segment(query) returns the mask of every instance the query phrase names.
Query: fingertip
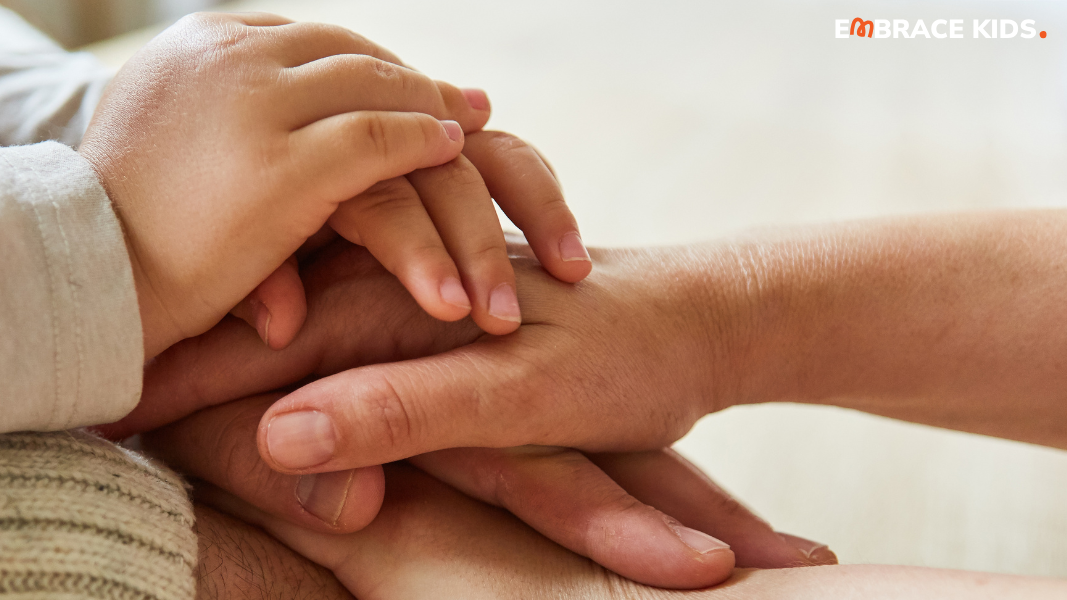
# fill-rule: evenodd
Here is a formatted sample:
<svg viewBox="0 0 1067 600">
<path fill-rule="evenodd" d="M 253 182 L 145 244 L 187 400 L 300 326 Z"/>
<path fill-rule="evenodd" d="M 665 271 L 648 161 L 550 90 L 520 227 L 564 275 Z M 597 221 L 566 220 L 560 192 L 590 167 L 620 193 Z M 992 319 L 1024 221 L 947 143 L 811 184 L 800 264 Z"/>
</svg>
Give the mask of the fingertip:
<svg viewBox="0 0 1067 600">
<path fill-rule="evenodd" d="M 445 105 L 446 114 L 460 122 L 465 133 L 472 133 L 482 130 L 487 123 L 491 115 L 491 106 L 487 94 L 482 90 L 473 88 L 461 89 L 446 82 L 438 81 L 438 87 Z"/>
<path fill-rule="evenodd" d="M 518 299 L 513 285 L 509 283 L 500 283 L 489 294 L 485 316 L 478 323 L 483 330 L 494 335 L 505 335 L 518 329 L 522 320 Z"/>
<path fill-rule="evenodd" d="M 835 553 L 831 551 L 827 545 L 790 534 L 778 532 L 777 535 L 789 546 L 797 550 L 806 559 L 805 563 L 813 565 L 835 565 L 839 563 Z"/>
<path fill-rule="evenodd" d="M 462 283 L 458 277 L 448 277 L 443 280 L 439 287 L 440 298 L 446 303 L 452 306 L 462 309 L 464 313 L 463 316 L 469 313 L 472 307 L 469 297 L 463 287 Z"/>
<path fill-rule="evenodd" d="M 591 258 L 587 249 L 583 241 L 578 233 L 572 231 L 562 236 L 558 244 L 560 257 L 563 262 L 580 262 L 591 263 Z"/>
<path fill-rule="evenodd" d="M 457 275 L 433 276 L 406 274 L 401 279 L 402 283 L 423 310 L 431 316 L 442 321 L 451 322 L 465 318 L 471 311 L 471 303 Z"/>
<path fill-rule="evenodd" d="M 564 262 L 560 261 L 545 265 L 545 269 L 555 278 L 560 281 L 565 283 L 574 284 L 583 280 L 591 274 L 593 266 L 591 261 L 580 261 Z"/>
<path fill-rule="evenodd" d="M 464 137 L 463 130 L 459 123 L 453 120 L 441 120 L 440 122 L 444 130 L 450 141 L 455 142 L 462 142 Z"/>
<path fill-rule="evenodd" d="M 491 111 L 491 105 L 486 92 L 484 90 L 476 88 L 461 88 L 460 90 L 463 96 L 472 110 L 483 112 L 487 112 Z"/>
<path fill-rule="evenodd" d="M 384 475 L 380 465 L 342 471 L 303 475 L 298 477 L 295 492 L 297 500 L 304 513 L 326 526 L 326 530 L 336 533 L 350 533 L 364 528 L 373 521 L 380 509 L 384 498 Z"/>
</svg>

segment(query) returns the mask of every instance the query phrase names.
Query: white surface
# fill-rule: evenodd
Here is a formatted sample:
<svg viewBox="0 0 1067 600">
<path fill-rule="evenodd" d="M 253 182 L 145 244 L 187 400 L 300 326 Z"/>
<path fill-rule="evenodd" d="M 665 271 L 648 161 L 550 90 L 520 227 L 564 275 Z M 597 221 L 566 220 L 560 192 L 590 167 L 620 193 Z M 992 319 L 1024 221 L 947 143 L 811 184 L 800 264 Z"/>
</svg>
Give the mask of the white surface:
<svg viewBox="0 0 1067 600">
<path fill-rule="evenodd" d="M 557 167 L 588 242 L 600 245 L 669 244 L 707 239 L 739 228 L 934 210 L 1067 204 L 1066 49 L 1067 5 L 1054 2 L 871 2 L 760 1 L 710 2 L 439 1 L 251 0 L 233 6 L 346 25 L 376 40 L 435 77 L 488 90 L 496 111 L 490 126 L 515 132 L 536 143 Z M 679 448 L 781 529 L 829 543 L 844 561 L 896 563 L 1067 576 L 1067 453 L 905 424 L 833 409 L 778 406 L 737 409 L 707 417 Z M 1045 40 L 835 40 L 833 18 L 963 18 L 969 39 L 971 18 L 1033 19 L 1051 35 Z M 143 35 L 96 48 L 106 60 L 121 62 Z"/>
</svg>

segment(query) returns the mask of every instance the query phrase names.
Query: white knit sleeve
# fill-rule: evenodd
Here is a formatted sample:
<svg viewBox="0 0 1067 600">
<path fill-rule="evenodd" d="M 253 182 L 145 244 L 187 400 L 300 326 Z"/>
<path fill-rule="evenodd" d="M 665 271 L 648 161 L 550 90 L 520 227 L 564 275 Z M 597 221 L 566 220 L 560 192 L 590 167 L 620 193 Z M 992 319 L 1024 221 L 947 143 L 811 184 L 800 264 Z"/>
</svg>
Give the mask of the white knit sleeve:
<svg viewBox="0 0 1067 600">
<path fill-rule="evenodd" d="M 130 412 L 139 400 L 144 356 L 139 310 L 130 263 L 120 225 L 107 196 L 89 163 L 68 147 L 52 141 L 31 146 L 0 148 L 0 432 L 27 430 L 56 430 L 114 421 Z"/>
</svg>

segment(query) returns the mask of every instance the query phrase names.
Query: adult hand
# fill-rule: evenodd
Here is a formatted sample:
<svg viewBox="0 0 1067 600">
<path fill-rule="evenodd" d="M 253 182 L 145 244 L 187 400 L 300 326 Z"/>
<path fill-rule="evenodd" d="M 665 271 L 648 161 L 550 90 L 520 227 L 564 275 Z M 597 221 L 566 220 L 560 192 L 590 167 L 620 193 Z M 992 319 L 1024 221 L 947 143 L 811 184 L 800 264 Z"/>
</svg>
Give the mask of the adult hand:
<svg viewBox="0 0 1067 600">
<path fill-rule="evenodd" d="M 315 381 L 276 403 L 266 415 L 259 431 L 261 452 L 272 467 L 290 472 L 330 471 L 381 463 L 449 447 L 505 447 L 530 444 L 566 446 L 589 451 L 621 451 L 664 447 L 682 435 L 700 416 L 736 403 L 778 401 L 828 403 L 909 420 L 1066 448 L 1065 407 L 1057 391 L 1067 379 L 1056 358 L 1067 351 L 1067 336 L 1050 291 L 1067 286 L 1067 278 L 1050 254 L 1067 251 L 1064 212 L 1036 211 L 1031 213 L 963 215 L 857 223 L 707 247 L 594 252 L 599 267 L 590 278 L 573 287 L 549 279 L 530 260 L 519 260 L 520 286 L 529 319 L 514 335 L 477 341 L 440 355 L 358 367 Z M 186 355 L 187 360 L 219 360 L 226 350 L 201 347 Z M 302 377 L 316 370 L 315 357 L 330 353 L 321 347 L 296 370 Z M 428 340 L 413 335 L 438 351 L 457 339 Z M 418 352 L 394 352 L 392 359 L 410 358 Z M 458 327 L 442 335 L 462 337 Z"/>
<path fill-rule="evenodd" d="M 198 498 L 263 528 L 306 557 L 329 568 L 354 596 L 378 600 L 401 600 L 430 597 L 445 600 L 554 598 L 676 600 L 794 599 L 816 600 L 861 598 L 875 600 L 1014 599 L 1041 600 L 1063 597 L 1065 583 L 1054 580 L 923 568 L 876 565 L 827 566 L 780 570 L 735 570 L 728 581 L 711 589 L 684 591 L 651 588 L 620 577 L 556 545 L 508 515 L 465 496 L 404 464 L 387 466 L 388 491 L 381 515 L 365 530 L 348 535 L 331 535 L 305 529 L 255 508 L 218 489 L 200 488 Z"/>
<path fill-rule="evenodd" d="M 289 472 L 332 471 L 377 464 L 448 447 L 542 445 L 577 446 L 593 451 L 654 449 L 673 442 L 714 405 L 715 389 L 733 381 L 728 357 L 709 359 L 715 341 L 707 336 L 705 318 L 686 304 L 698 302 L 678 278 L 688 257 L 678 250 L 598 251 L 599 268 L 588 280 L 572 287 L 546 275 L 523 245 L 512 248 L 528 320 L 516 334 L 500 338 L 484 336 L 468 322 L 446 324 L 424 317 L 392 278 L 359 248 L 334 244 L 303 268 L 310 308 L 306 328 L 288 349 L 273 353 L 236 322 L 225 322 L 201 337 L 178 344 L 147 368 L 142 405 L 107 432 L 116 438 L 167 423 L 203 407 L 296 383 L 308 377 L 334 374 L 293 393 L 270 410 L 259 435 L 264 457 L 274 467 Z M 322 435 L 292 437 L 283 430 L 290 425 L 321 423 L 324 417 L 333 422 Z M 735 312 L 717 315 L 724 325 L 742 324 Z M 285 417 L 276 426 L 268 426 L 274 417 Z M 726 336 L 725 327 L 710 327 Z"/>
<path fill-rule="evenodd" d="M 526 319 L 520 330 L 506 337 L 464 336 L 459 328 L 443 333 L 450 340 L 428 339 L 412 356 L 474 340 L 468 344 L 438 355 L 386 364 L 368 364 L 379 360 L 358 361 L 362 366 L 314 381 L 277 402 L 266 414 L 259 432 L 261 454 L 273 468 L 287 472 L 322 472 L 379 464 L 450 447 L 511 447 L 531 444 L 574 447 L 589 451 L 631 451 L 663 447 L 679 439 L 702 416 L 720 408 L 715 401 L 739 376 L 730 372 L 733 358 L 716 352 L 724 338 L 746 322 L 737 310 L 714 311 L 712 299 L 695 297 L 698 285 L 686 285 L 688 255 L 678 250 L 594 251 L 598 269 L 586 281 L 571 287 L 550 279 L 531 259 L 515 259 Z M 405 327 L 404 341 L 409 343 L 425 334 L 408 332 Z M 380 359 L 404 358 L 395 354 Z"/>
<path fill-rule="evenodd" d="M 313 598 L 325 600 L 351 600 L 352 596 L 330 571 L 304 558 L 257 527 L 198 503 L 194 505 L 195 519 L 194 527 L 198 540 L 196 584 L 196 599 L 201 600 L 275 600 L 279 598 Z"/>
<path fill-rule="evenodd" d="M 412 463 L 477 499 L 509 510 L 542 534 L 614 571 L 638 581 L 663 587 L 692 588 L 715 584 L 727 577 L 735 563 L 747 567 L 783 567 L 836 563 L 836 558 L 826 547 L 794 536 L 779 534 L 678 455 L 669 451 L 587 457 L 570 449 L 522 448 L 506 450 L 456 449 L 413 458 Z M 235 401 L 208 409 L 142 437 L 146 447 L 180 471 L 228 490 L 268 513 L 308 529 L 334 534 L 362 529 L 378 515 L 384 488 L 380 466 L 300 477 L 275 473 L 260 460 L 253 437 L 259 419 L 277 395 Z"/>
</svg>

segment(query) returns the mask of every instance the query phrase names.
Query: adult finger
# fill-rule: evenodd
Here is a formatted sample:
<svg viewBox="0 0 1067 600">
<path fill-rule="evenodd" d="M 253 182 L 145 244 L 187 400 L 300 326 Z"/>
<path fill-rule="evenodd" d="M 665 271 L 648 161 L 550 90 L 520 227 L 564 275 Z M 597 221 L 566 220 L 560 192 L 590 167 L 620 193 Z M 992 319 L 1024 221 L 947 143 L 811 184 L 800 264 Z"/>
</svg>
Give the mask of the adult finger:
<svg viewBox="0 0 1067 600">
<path fill-rule="evenodd" d="M 683 404 L 664 406 L 641 397 L 604 399 L 596 396 L 596 390 L 575 394 L 572 365 L 551 359 L 545 363 L 523 349 L 543 346 L 551 327 L 534 325 L 505 337 L 486 337 L 473 344 L 431 357 L 356 368 L 311 382 L 274 404 L 264 417 L 258 436 L 262 456 L 275 469 L 287 472 L 321 472 L 385 463 L 437 450 L 461 447 L 510 447 L 531 444 L 575 447 L 591 451 L 628 451 L 660 447 L 681 437 L 699 416 L 699 407 Z M 292 453 L 290 443 L 304 444 L 309 428 L 333 433 L 315 438 L 317 452 Z"/>
<path fill-rule="evenodd" d="M 563 281 L 576 282 L 587 276 L 592 268 L 590 256 L 581 239 L 576 220 L 567 205 L 555 176 L 535 150 L 523 140 L 506 133 L 487 131 L 470 134 L 465 144 L 464 154 L 477 168 L 490 192 L 505 214 L 522 230 L 542 265 L 552 274 Z"/>
<path fill-rule="evenodd" d="M 392 274 L 385 270 L 364 248 L 338 240 L 317 251 L 314 260 L 304 264 L 301 271 L 310 308 L 307 321 L 293 343 L 281 352 L 269 349 L 248 325 L 230 316 L 203 335 L 179 342 L 146 365 L 141 400 L 132 412 L 119 422 L 99 427 L 103 435 L 115 440 L 167 424 L 202 408 L 292 385 L 312 375 L 325 376 L 363 365 L 381 363 L 431 355 L 466 344 L 484 335 L 472 322 L 445 323 L 424 313 Z"/>
<path fill-rule="evenodd" d="M 463 287 L 459 272 L 416 190 L 405 177 L 396 177 L 376 184 L 358 196 L 341 204 L 331 217 L 329 223 L 334 230 L 351 242 L 365 246 L 385 268 L 396 276 L 424 310 L 436 318 L 447 321 L 455 321 L 468 315 L 471 308 L 471 302 Z"/>
<path fill-rule="evenodd" d="M 361 193 L 380 181 L 403 175 L 417 169 L 444 164 L 459 155 L 463 145 L 463 132 L 455 121 L 440 121 L 422 113 L 408 113 L 363 111 L 343 114 L 318 121 L 289 134 L 293 169 L 299 174 L 299 181 L 308 182 L 308 192 L 338 204 Z"/>
<path fill-rule="evenodd" d="M 397 111 L 426 113 L 439 119 L 456 120 L 466 132 L 478 131 L 486 124 L 490 115 L 488 102 L 470 101 L 459 88 L 442 82 L 437 82 L 418 72 L 371 56 L 356 54 L 342 54 L 325 57 L 284 71 L 284 85 L 276 101 L 291 127 L 295 128 L 334 115 L 355 111 Z"/>
<path fill-rule="evenodd" d="M 490 196 L 478 171 L 468 160 L 461 156 L 436 168 L 418 170 L 407 176 L 456 264 L 472 304 L 472 318 L 484 330 L 497 336 L 513 332 L 522 321 L 516 290 L 515 275 L 509 259 L 503 233 Z"/>
<path fill-rule="evenodd" d="M 613 586 L 601 569 L 550 541 L 501 510 L 489 508 L 406 464 L 386 465 L 386 498 L 379 516 L 367 528 L 352 534 L 334 535 L 308 530 L 260 511 L 228 493 L 208 487 L 196 487 L 196 499 L 260 527 L 304 556 L 332 570 L 351 593 L 359 598 L 521 598 L 538 597 L 569 598 L 588 597 L 593 584 L 606 595 Z"/>
<path fill-rule="evenodd" d="M 194 414 L 168 426 L 142 436 L 145 448 L 184 474 L 207 481 L 244 499 L 267 513 L 314 530 L 335 533 L 355 531 L 369 524 L 379 510 L 384 493 L 384 481 L 381 468 L 377 466 L 331 473 L 300 476 L 285 475 L 272 471 L 259 458 L 255 443 L 255 432 L 259 418 L 278 394 L 274 394 L 227 403 Z"/>
<path fill-rule="evenodd" d="M 712 586 L 728 578 L 734 566 L 734 555 L 727 544 L 705 533 L 687 527 L 671 516 L 637 500 L 578 451 L 542 446 L 499 450 L 476 448 L 453 449 L 412 457 L 409 462 L 476 499 L 504 508 L 542 534 L 565 547 L 637 582 L 666 588 L 689 589 Z"/>
<path fill-rule="evenodd" d="M 770 525 L 720 487 L 699 469 L 673 450 L 665 449 L 648 452 L 589 454 L 588 458 L 637 500 L 662 511 L 686 525 L 729 543 L 736 556 L 738 568 L 777 568 L 837 564 L 836 556 L 824 545 L 787 534 L 776 533 Z"/>
<path fill-rule="evenodd" d="M 204 600 L 238 599 L 243 600 L 276 600 L 280 598 L 309 598 L 311 589 L 315 600 L 352 600 L 352 596 L 329 570 L 312 563 L 272 537 L 266 532 L 234 517 L 217 511 L 200 502 L 193 505 L 195 518 L 194 529 L 198 539 L 196 589 L 195 599 Z"/>
<path fill-rule="evenodd" d="M 239 304 L 229 313 L 243 320 L 255 329 L 265 344 L 276 351 L 289 345 L 303 326 L 307 313 L 307 303 L 296 257 L 292 256 L 261 283 Z"/>
</svg>

